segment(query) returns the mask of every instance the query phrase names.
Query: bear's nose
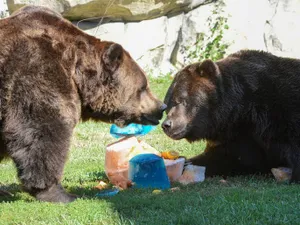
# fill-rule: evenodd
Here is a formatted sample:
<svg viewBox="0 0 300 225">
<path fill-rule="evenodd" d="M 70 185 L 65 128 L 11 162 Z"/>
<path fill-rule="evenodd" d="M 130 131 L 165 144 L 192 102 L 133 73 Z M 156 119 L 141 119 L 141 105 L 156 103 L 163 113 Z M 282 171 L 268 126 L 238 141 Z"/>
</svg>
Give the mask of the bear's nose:
<svg viewBox="0 0 300 225">
<path fill-rule="evenodd" d="M 162 112 L 166 110 L 167 106 L 167 105 L 163 103 L 160 108 L 160 109 Z"/>
<path fill-rule="evenodd" d="M 172 121 L 168 119 L 166 120 L 162 123 L 162 127 L 165 131 L 166 130 L 170 129 L 172 125 Z"/>
</svg>

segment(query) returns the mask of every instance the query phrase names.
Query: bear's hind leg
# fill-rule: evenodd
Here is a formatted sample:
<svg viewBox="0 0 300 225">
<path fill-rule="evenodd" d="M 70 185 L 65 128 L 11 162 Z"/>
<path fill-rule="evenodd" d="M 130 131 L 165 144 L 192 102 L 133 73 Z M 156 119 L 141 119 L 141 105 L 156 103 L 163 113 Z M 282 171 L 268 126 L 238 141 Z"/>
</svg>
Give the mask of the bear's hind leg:
<svg viewBox="0 0 300 225">
<path fill-rule="evenodd" d="M 3 131 L 2 133 L 3 128 L 2 124 L 2 120 L 0 120 L 0 162 L 5 158 L 7 157 L 7 149 L 5 143 L 3 139 Z"/>
<path fill-rule="evenodd" d="M 25 190 L 38 199 L 42 201 L 55 202 L 61 202 L 65 203 L 73 201 L 76 197 L 65 192 L 60 183 L 69 147 L 70 138 L 72 133 L 72 129 L 68 124 L 63 121 L 55 119 L 44 121 L 31 121 L 17 120 L 16 117 L 14 121 L 9 119 L 10 123 L 5 125 L 4 132 L 4 136 L 7 142 L 8 153 L 15 162 L 18 172 L 19 179 L 20 179 Z"/>
<path fill-rule="evenodd" d="M 0 164 L 2 160 L 7 157 L 7 153 L 5 144 L 2 137 L 2 132 L 0 134 L 1 135 L 0 138 Z M 5 190 L 1 190 L 0 188 L 0 196 L 11 196 L 13 195 L 9 192 Z M 2 130 L 2 121 L 0 121 L 0 129 Z"/>
<path fill-rule="evenodd" d="M 289 164 L 291 165 L 292 169 L 292 174 L 290 182 L 293 183 L 300 183 L 300 152 L 293 152 L 288 156 L 289 158 Z"/>
</svg>

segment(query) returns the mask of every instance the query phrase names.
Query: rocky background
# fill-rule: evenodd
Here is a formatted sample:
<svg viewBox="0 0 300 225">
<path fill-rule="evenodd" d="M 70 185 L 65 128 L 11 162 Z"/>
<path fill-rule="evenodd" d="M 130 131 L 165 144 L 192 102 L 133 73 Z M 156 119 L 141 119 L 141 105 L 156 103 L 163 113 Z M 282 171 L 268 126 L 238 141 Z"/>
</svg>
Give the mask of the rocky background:
<svg viewBox="0 0 300 225">
<path fill-rule="evenodd" d="M 294 0 L 164 0 L 60 0 L 7 0 L 8 11 L 11 13 L 20 7 L 27 4 L 47 6 L 59 12 L 82 30 L 103 40 L 115 41 L 123 45 L 138 62 L 150 75 L 157 76 L 172 73 L 186 64 L 208 58 L 216 60 L 240 49 L 255 49 L 268 51 L 276 55 L 300 58 L 300 24 L 300 0 Z M 5 0 L 0 0 L 2 6 Z"/>
</svg>

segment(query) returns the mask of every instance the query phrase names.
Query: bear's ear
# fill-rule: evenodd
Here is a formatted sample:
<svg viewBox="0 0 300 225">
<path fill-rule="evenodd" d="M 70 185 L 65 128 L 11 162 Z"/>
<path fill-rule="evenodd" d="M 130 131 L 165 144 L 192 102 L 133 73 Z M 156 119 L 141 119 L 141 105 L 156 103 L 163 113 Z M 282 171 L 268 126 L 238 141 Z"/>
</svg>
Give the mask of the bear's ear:
<svg viewBox="0 0 300 225">
<path fill-rule="evenodd" d="M 121 45 L 117 44 L 111 44 L 108 49 L 104 52 L 103 57 L 102 56 L 105 65 L 107 69 L 113 72 L 118 68 L 120 64 L 123 59 L 123 49 Z"/>
<path fill-rule="evenodd" d="M 198 72 L 200 75 L 201 76 L 218 76 L 220 73 L 219 69 L 216 63 L 215 63 L 211 60 L 209 59 L 204 60 L 201 64 L 200 64 L 198 68 Z"/>
</svg>

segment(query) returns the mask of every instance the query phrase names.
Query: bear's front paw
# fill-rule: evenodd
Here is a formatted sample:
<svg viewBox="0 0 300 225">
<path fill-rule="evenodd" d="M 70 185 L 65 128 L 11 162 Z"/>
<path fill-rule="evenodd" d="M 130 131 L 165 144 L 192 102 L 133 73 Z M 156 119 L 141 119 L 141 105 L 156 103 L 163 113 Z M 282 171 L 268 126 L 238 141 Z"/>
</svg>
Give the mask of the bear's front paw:
<svg viewBox="0 0 300 225">
<path fill-rule="evenodd" d="M 51 187 L 50 188 L 39 191 L 33 194 L 36 198 L 36 199 L 41 201 L 63 203 L 68 203 L 74 201 L 77 197 L 76 195 L 70 194 L 66 192 L 60 184 L 58 185 L 54 185 Z"/>
</svg>

